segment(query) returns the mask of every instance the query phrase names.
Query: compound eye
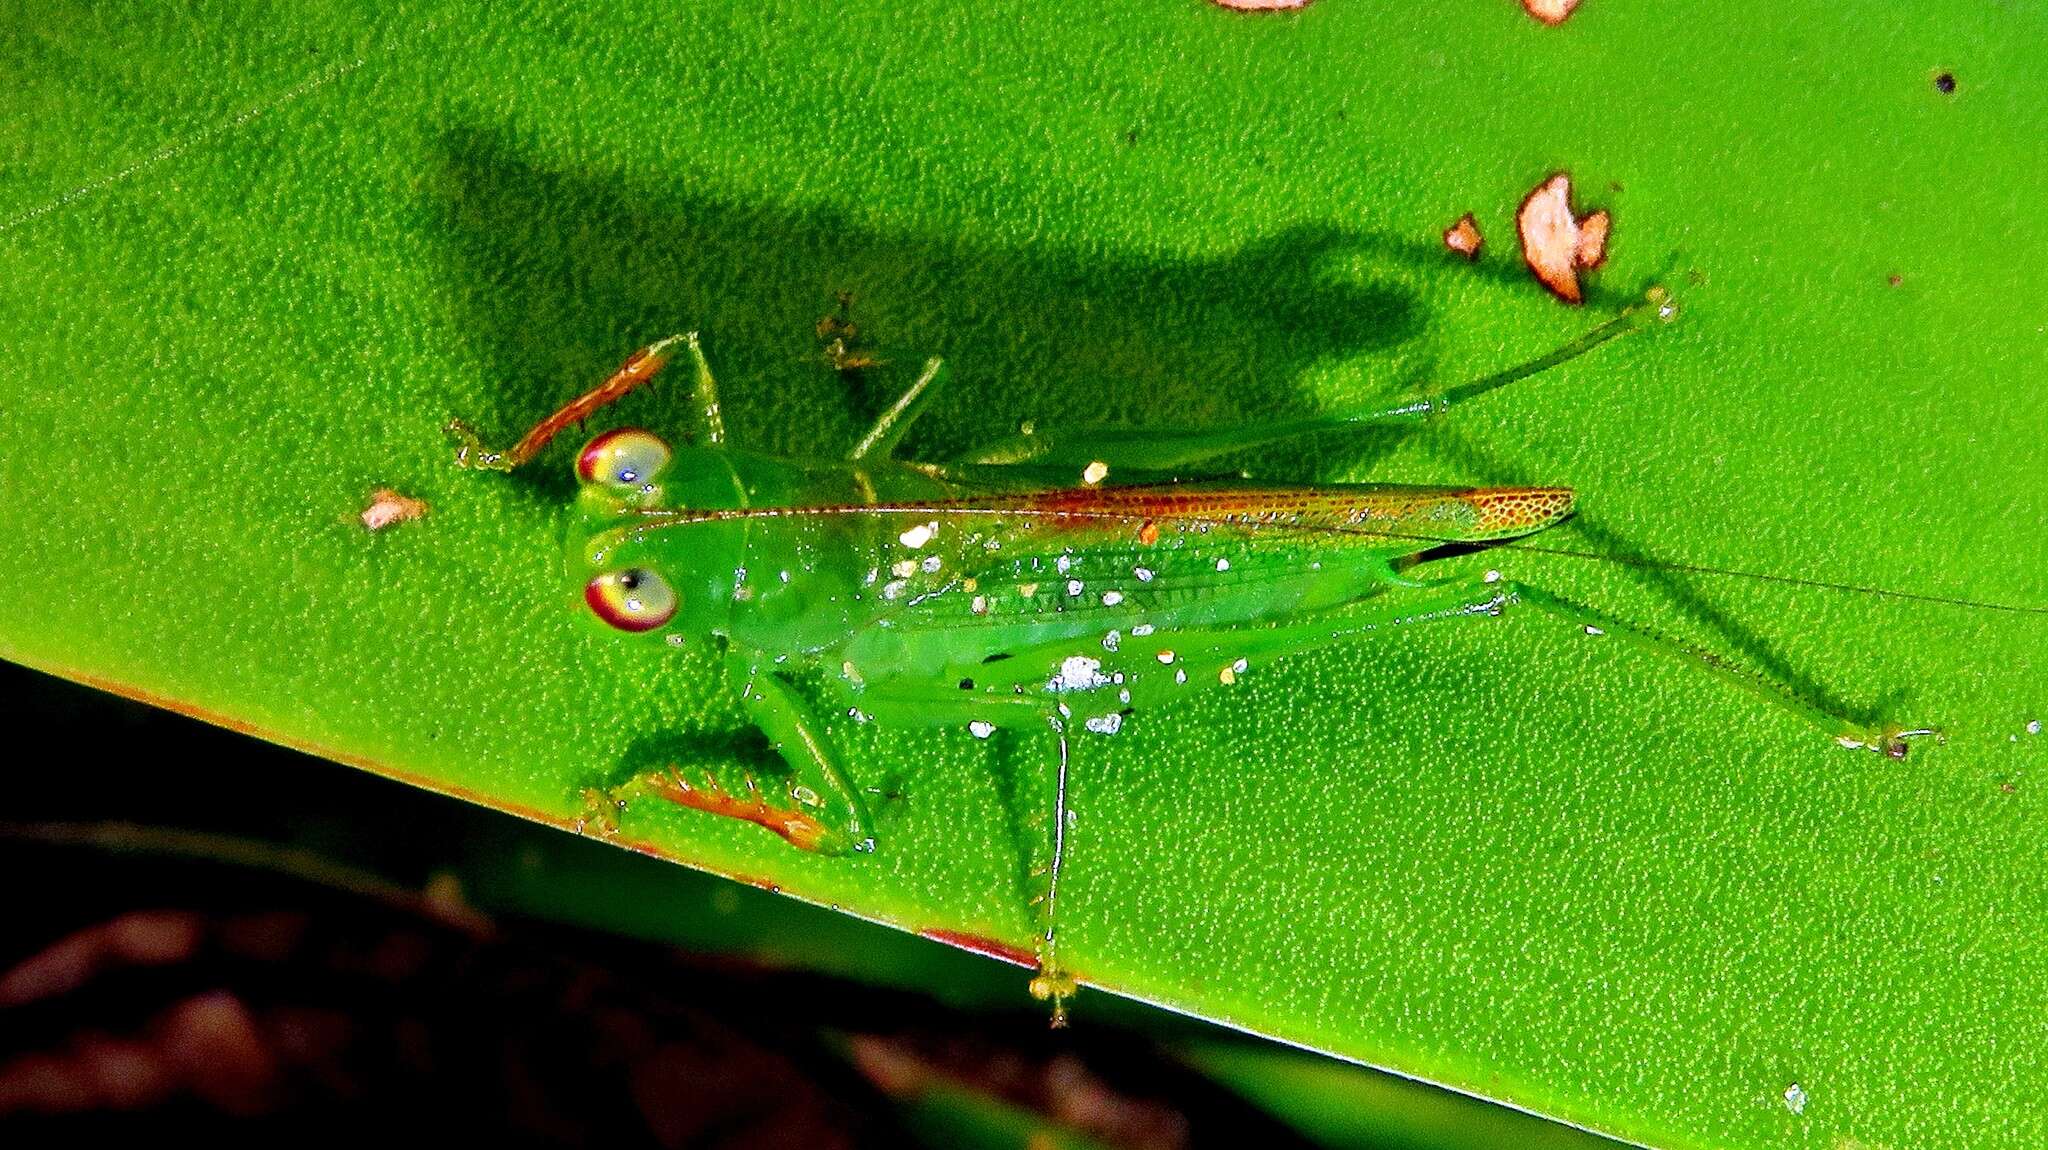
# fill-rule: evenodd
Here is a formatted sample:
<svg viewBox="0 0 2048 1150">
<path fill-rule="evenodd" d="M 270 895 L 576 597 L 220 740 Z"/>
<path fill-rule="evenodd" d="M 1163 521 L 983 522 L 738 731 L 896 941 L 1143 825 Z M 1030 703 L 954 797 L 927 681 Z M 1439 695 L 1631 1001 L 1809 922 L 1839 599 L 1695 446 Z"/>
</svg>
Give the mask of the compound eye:
<svg viewBox="0 0 2048 1150">
<path fill-rule="evenodd" d="M 588 443 L 578 458 L 576 471 L 583 482 L 628 488 L 639 488 L 645 485 L 667 465 L 671 458 L 671 450 L 663 440 L 649 432 L 634 428 L 620 428 L 600 434 Z"/>
<path fill-rule="evenodd" d="M 597 575 L 586 584 L 584 595 L 587 604 L 599 618 L 614 628 L 635 633 L 648 631 L 661 626 L 671 619 L 677 610 L 678 597 L 667 581 L 648 568 L 630 568 Z"/>
</svg>

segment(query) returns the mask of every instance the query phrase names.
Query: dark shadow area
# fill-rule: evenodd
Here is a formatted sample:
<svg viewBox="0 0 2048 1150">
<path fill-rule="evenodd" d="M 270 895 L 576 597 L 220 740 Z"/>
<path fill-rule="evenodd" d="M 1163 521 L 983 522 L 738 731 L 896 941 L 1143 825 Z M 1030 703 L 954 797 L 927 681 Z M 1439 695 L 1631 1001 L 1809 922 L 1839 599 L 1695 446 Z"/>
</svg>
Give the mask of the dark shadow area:
<svg viewBox="0 0 2048 1150">
<path fill-rule="evenodd" d="M 65 755 L 18 779 L 0 834 L 0 871 L 17 878 L 0 938 L 0 975 L 33 961 L 42 975 L 0 978 L 0 1129 L 15 1145 L 103 1145 L 184 1137 L 210 1146 L 359 1145 L 366 1140 L 477 1142 L 522 1146 L 898 1146 L 922 1144 L 924 1091 L 964 1089 L 1124 1147 L 1307 1146 L 1301 1136 L 1184 1066 L 1168 1048 L 1177 1039 L 1237 1040 L 1222 1029 L 1090 995 L 1085 1027 L 1053 1033 L 1016 971 L 940 946 L 514 819 L 0 662 L 0 720 Z M 558 881 L 640 867 L 666 886 L 729 894 L 736 950 L 702 953 L 472 909 L 446 890 L 428 898 L 429 877 L 523 856 L 538 859 L 607 855 L 610 866 L 566 867 Z M 794 969 L 777 956 L 778 916 L 868 935 L 878 950 L 929 952 L 959 982 L 990 978 L 1018 987 L 1014 1009 L 961 1010 L 931 996 Z M 632 896 L 596 885 L 577 894 L 595 901 Z"/>
<path fill-rule="evenodd" d="M 852 444 L 871 415 L 909 383 L 927 356 L 947 357 L 954 379 L 909 441 L 912 454 L 934 455 L 1013 433 L 1021 422 L 1056 412 L 1087 411 L 1089 423 L 1141 423 L 1169 411 L 1177 422 L 1218 423 L 1315 410 L 1295 382 L 1309 365 L 1385 350 L 1420 336 L 1425 319 L 1408 290 L 1360 277 L 1356 269 L 1387 247 L 1369 234 L 1298 225 L 1226 256 L 1207 258 L 978 244 L 967 235 L 922 235 L 886 229 L 834 208 L 797 212 L 699 191 L 685 172 L 662 198 L 635 198 L 605 176 L 533 168 L 502 135 L 472 129 L 447 136 L 432 209 L 444 215 L 450 302 L 502 398 L 490 411 L 463 412 L 491 438 L 508 441 L 561 402 L 606 376 L 630 350 L 676 330 L 699 329 L 720 384 L 734 445 L 778 453 L 836 456 Z M 817 332 L 842 292 L 878 367 L 845 375 L 832 369 Z M 612 420 L 683 428 L 687 389 L 672 382 L 627 399 Z M 569 492 L 566 467 L 553 461 L 519 477 L 550 496 Z M 1348 448 L 1369 451 L 1373 439 L 1361 435 Z"/>
</svg>

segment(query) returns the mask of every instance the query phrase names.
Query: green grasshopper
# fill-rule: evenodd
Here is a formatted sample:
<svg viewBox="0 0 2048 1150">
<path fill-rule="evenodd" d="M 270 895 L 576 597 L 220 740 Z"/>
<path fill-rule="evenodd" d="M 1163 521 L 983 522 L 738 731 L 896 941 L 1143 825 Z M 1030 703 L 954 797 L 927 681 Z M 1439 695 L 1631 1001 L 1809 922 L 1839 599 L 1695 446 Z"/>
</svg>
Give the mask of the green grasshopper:
<svg viewBox="0 0 2048 1150">
<path fill-rule="evenodd" d="M 946 378 L 936 358 L 842 459 L 791 458 L 750 452 L 728 445 L 712 373 L 694 332 L 639 351 L 612 378 L 542 421 L 510 451 L 491 452 L 459 421 L 450 424 L 463 466 L 508 470 L 532 460 L 556 433 L 651 380 L 680 349 L 694 365 L 697 426 L 683 445 L 631 427 L 598 434 L 581 452 L 571 563 L 590 611 L 619 632 L 712 644 L 744 709 L 789 767 L 784 778 L 657 771 L 634 785 L 691 808 L 752 821 L 806 850 L 833 854 L 874 849 L 872 821 L 854 777 L 791 670 L 819 668 L 836 710 L 890 725 L 960 725 L 985 738 L 998 728 L 1048 728 L 1057 745 L 1057 770 L 1047 772 L 1050 842 L 1035 845 L 1038 972 L 1031 987 L 1061 1018 L 1075 982 L 1059 960 L 1056 909 L 1066 842 L 1069 739 L 1078 729 L 1113 734 L 1131 714 L 1234 681 L 1249 666 L 1373 632 L 1529 608 L 1700 671 L 1800 719 L 1840 745 L 1902 758 L 1914 730 L 1868 727 L 1826 712 L 1727 662 L 1492 571 L 1477 579 L 1424 577 L 1416 572 L 1436 548 L 1491 546 L 1545 529 L 1571 514 L 1575 493 L 1564 487 L 1460 488 L 1349 484 L 1288 487 L 1202 469 L 1214 457 L 1316 432 L 1418 423 L 1676 313 L 1661 288 L 1643 302 L 1542 357 L 1411 402 L 1233 428 L 1032 430 L 936 463 L 898 459 L 898 445 Z"/>
</svg>

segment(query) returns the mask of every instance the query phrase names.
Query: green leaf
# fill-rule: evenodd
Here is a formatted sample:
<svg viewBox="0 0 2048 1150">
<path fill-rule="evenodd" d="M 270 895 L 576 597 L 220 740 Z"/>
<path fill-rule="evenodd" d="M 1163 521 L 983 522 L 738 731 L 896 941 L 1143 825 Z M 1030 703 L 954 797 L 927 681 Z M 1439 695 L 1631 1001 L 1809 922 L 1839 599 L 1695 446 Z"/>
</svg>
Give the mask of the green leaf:
<svg viewBox="0 0 2048 1150">
<path fill-rule="evenodd" d="M 834 450 L 932 353 L 957 372 L 912 445 L 940 451 L 1012 431 L 1018 422 L 1253 421 L 1469 378 L 1561 342 L 1657 281 L 1679 296 L 1682 322 L 1489 397 L 1417 434 L 1264 452 L 1262 468 L 1313 479 L 1573 484 L 1583 513 L 1547 539 L 1562 547 L 2009 603 L 2048 605 L 2043 313 L 2043 14 L 1982 6 L 1591 5 L 1552 29 L 1495 0 L 1404 10 L 1327 0 L 1296 16 L 1248 17 L 1197 4 L 656 4 L 627 0 L 561 12 L 423 4 L 133 11 L 61 3 L 0 31 L 16 73 L 0 138 L 0 655 L 564 826 L 639 745 L 680 734 L 731 750 L 743 722 L 703 661 L 616 641 L 585 623 L 559 578 L 569 445 L 529 479 L 456 472 L 438 426 L 452 414 L 512 433 L 658 335 L 702 329 L 738 441 L 765 451 Z M 1467 557 L 1711 647 L 1855 717 L 1942 725 L 1949 741 L 1900 764 L 1842 751 L 1716 684 L 1528 617 L 1445 625 L 1256 668 L 1236 687 L 1079 745 L 1063 946 L 1088 982 L 1659 1146 L 2036 1144 L 2047 1137 L 2043 856 L 2043 618 L 1526 554 Z M 636 805 L 623 837 L 641 848 L 905 927 L 1026 942 L 1008 778 L 1025 768 L 963 732 L 841 731 L 865 782 L 893 791 L 873 857 L 803 858 L 751 827 Z M 1582 312 L 1558 305 L 1520 269 L 1511 217 L 1524 192 L 1557 169 L 1615 219 L 1610 258 Z M 813 325 L 842 289 L 887 365 L 851 389 L 819 361 Z M 425 518 L 367 534 L 353 516 L 381 485 L 427 502 Z M 630 399 L 605 421 L 679 426 L 687 397 L 672 384 Z M 1476 267 L 1443 253 L 1437 234 L 1469 209 L 1489 238 Z"/>
</svg>

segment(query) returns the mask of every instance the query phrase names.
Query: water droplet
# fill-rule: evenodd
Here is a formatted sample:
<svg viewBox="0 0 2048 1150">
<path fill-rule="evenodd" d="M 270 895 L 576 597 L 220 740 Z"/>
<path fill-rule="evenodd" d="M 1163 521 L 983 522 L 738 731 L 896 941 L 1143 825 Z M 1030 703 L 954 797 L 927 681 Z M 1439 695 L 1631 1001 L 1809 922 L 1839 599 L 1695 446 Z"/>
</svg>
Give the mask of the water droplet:
<svg viewBox="0 0 2048 1150">
<path fill-rule="evenodd" d="M 1102 598 L 1103 605 L 1113 607 L 1124 601 L 1124 595 L 1119 591 L 1111 590 L 1103 593 Z"/>
<path fill-rule="evenodd" d="M 972 613 L 978 615 L 984 615 L 988 613 L 989 605 L 987 597 L 983 595 L 976 595 L 972 598 L 970 606 Z"/>
<path fill-rule="evenodd" d="M 942 558 L 936 555 L 925 557 L 920 566 L 924 573 L 933 573 L 939 571 L 942 565 Z"/>
<path fill-rule="evenodd" d="M 2041 720 L 2037 719 L 2027 723 L 2026 730 L 2030 735 L 2037 735 L 2041 733 L 2043 729 L 2043 724 Z"/>
<path fill-rule="evenodd" d="M 1055 563 L 1056 569 L 1060 575 L 1064 575 L 1068 573 L 1072 565 L 1072 559 L 1070 555 L 1063 553 L 1056 558 Z"/>
<path fill-rule="evenodd" d="M 1088 730 L 1096 733 L 1108 735 L 1117 733 L 1123 723 L 1123 715 L 1119 712 L 1112 712 L 1101 716 L 1092 717 L 1085 720 L 1085 725 Z"/>
<path fill-rule="evenodd" d="M 1605 631 L 1595 625 L 1585 625 L 1584 630 L 1587 635 L 1596 637 L 1605 635 Z"/>
<path fill-rule="evenodd" d="M 1219 572 L 1224 572 L 1229 570 L 1231 565 L 1227 558 L 1217 558 L 1215 565 L 1215 570 Z"/>
<path fill-rule="evenodd" d="M 914 549 L 920 548 L 930 541 L 937 531 L 936 522 L 917 525 L 901 533 L 899 539 L 904 546 Z"/>
<path fill-rule="evenodd" d="M 1150 582 L 1154 577 L 1154 572 L 1150 569 L 1143 567 L 1137 567 L 1133 569 L 1134 575 L 1142 582 Z"/>
<path fill-rule="evenodd" d="M 1105 634 L 1102 640 L 1102 645 L 1106 651 L 1116 652 L 1119 648 L 1122 634 L 1116 630 L 1111 630 Z"/>
<path fill-rule="evenodd" d="M 1081 476 L 1085 485 L 1092 486 L 1098 484 L 1106 477 L 1110 469 L 1105 461 L 1097 460 L 1089 463 L 1083 471 Z"/>
<path fill-rule="evenodd" d="M 988 739 L 995 730 L 994 724 L 981 720 L 973 720 L 968 725 L 969 732 L 977 739 Z"/>
<path fill-rule="evenodd" d="M 1176 684 L 1184 684 L 1188 681 L 1188 677 L 1184 668 L 1176 670 L 1175 677 Z"/>
<path fill-rule="evenodd" d="M 895 579 L 884 585 L 882 592 L 884 599 L 896 599 L 903 594 L 907 586 L 907 581 L 902 579 Z"/>
<path fill-rule="evenodd" d="M 1143 623 L 1132 627 L 1130 633 L 1135 637 L 1143 637 L 1151 635 L 1155 629 L 1153 625 L 1148 623 Z"/>
<path fill-rule="evenodd" d="M 1484 574 L 1483 581 L 1488 584 L 1499 582 L 1502 577 L 1501 572 L 1497 570 L 1489 570 Z"/>
<path fill-rule="evenodd" d="M 891 574 L 898 578 L 907 578 L 915 573 L 917 566 L 915 560 L 906 559 L 895 562 L 891 567 Z"/>
<path fill-rule="evenodd" d="M 1056 692 L 1093 689 L 1109 684 L 1109 680 L 1101 672 L 1101 663 L 1099 659 L 1087 656 L 1075 655 L 1063 660 L 1058 673 L 1048 683 L 1048 688 Z"/>
<path fill-rule="evenodd" d="M 1066 594 L 1070 597 L 1078 597 L 1084 588 L 1083 582 L 1079 580 L 1069 580 L 1066 584 Z"/>
<path fill-rule="evenodd" d="M 1159 662 L 1164 665 L 1171 665 L 1175 660 L 1176 656 L 1174 651 L 1169 649 L 1160 651 L 1156 657 Z"/>
<path fill-rule="evenodd" d="M 1783 1093 L 1785 1104 L 1789 1111 L 1795 1115 L 1802 1114 L 1808 1100 L 1808 1096 L 1801 1086 L 1796 1082 L 1787 1086 Z"/>
<path fill-rule="evenodd" d="M 803 785 L 792 786 L 790 791 L 791 797 L 804 806 L 815 807 L 821 805 L 821 800 L 817 792 Z"/>
</svg>

